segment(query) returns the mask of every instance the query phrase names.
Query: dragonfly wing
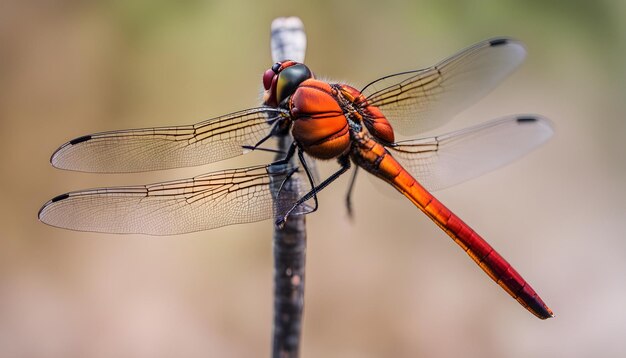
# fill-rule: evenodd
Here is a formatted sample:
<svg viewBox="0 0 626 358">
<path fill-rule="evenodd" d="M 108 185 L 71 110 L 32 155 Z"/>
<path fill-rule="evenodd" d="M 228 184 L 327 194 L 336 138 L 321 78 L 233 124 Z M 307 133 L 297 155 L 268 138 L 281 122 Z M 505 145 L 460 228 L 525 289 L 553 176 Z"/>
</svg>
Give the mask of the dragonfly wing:
<svg viewBox="0 0 626 358">
<path fill-rule="evenodd" d="M 425 187 L 431 191 L 443 189 L 473 178 L 498 168 L 521 157 L 546 141 L 552 136 L 553 130 L 549 120 L 543 117 L 534 115 L 513 115 L 465 129 L 434 137 L 398 142 L 397 146 L 389 148 L 395 158 Z"/>
<path fill-rule="evenodd" d="M 362 91 L 369 104 L 378 107 L 391 123 L 394 129 L 400 133 L 408 135 L 417 134 L 445 124 L 461 111 L 481 99 L 522 63 L 527 53 L 520 42 L 505 38 L 496 38 L 478 43 L 429 68 L 387 76 L 368 84 Z"/>
<path fill-rule="evenodd" d="M 39 219 L 49 225 L 73 230 L 109 233 L 137 233 L 153 235 L 170 235 L 205 230 L 233 224 L 252 222 L 271 218 L 285 213 L 302 193 L 289 191 L 296 175 L 290 175 L 284 170 L 263 166 L 255 166 L 211 173 L 188 179 L 145 185 L 104 188 L 72 192 L 58 196 L 44 204 L 39 213 Z M 309 207 L 302 205 L 293 214 L 303 214 L 310 211 Z"/>
<path fill-rule="evenodd" d="M 245 150 L 242 146 L 252 146 L 269 133 L 272 123 L 286 115 L 285 111 L 266 107 L 258 107 L 207 120 L 194 125 L 123 130 L 98 133 L 77 138 L 62 145 L 51 157 L 51 163 L 58 168 L 85 172 L 108 173 L 139 172 L 202 165 L 243 154 Z"/>
</svg>

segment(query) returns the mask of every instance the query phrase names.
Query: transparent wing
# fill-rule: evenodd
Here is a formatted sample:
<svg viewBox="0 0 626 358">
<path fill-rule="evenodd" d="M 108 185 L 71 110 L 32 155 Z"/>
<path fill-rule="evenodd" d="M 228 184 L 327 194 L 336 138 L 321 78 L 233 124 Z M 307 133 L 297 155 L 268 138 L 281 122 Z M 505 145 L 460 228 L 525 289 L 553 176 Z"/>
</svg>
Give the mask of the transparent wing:
<svg viewBox="0 0 626 358">
<path fill-rule="evenodd" d="M 393 156 L 423 185 L 428 189 L 432 191 L 446 188 L 481 175 L 516 160 L 548 140 L 554 134 L 549 119 L 534 115 L 513 115 L 472 127 L 435 137 L 412 140 L 399 142 L 397 146 L 389 148 Z"/>
<path fill-rule="evenodd" d="M 522 44 L 514 40 L 503 38 L 497 38 L 478 43 L 429 68 L 401 73 L 381 78 L 367 85 L 362 91 L 370 104 L 379 107 L 393 126 L 394 130 L 407 135 L 417 134 L 445 124 L 455 115 L 484 96 L 489 92 L 523 62 L 526 52 Z"/>
<path fill-rule="evenodd" d="M 282 110 L 265 107 L 260 107 L 242 111 L 211 119 L 192 125 L 123 130 L 98 133 L 77 138 L 64 144 L 54 152 L 51 158 L 52 165 L 58 168 L 78 171 L 104 173 L 138 172 L 200 165 L 210 163 L 243 154 L 245 150 L 241 147 L 254 145 L 270 132 L 271 124 L 287 114 Z"/>
<path fill-rule="evenodd" d="M 301 181 L 295 180 L 300 173 L 289 173 L 283 167 L 263 166 L 257 166 L 216 172 L 188 179 L 145 185 L 104 188 L 72 192 L 58 196 L 47 202 L 41 209 L 38 216 L 41 221 L 52 226 L 81 231 L 88 231 L 108 233 L 137 233 L 153 235 L 171 235 L 211 229 L 227 225 L 251 222 L 277 217 L 284 214 L 299 197 L 304 194 L 304 190 L 298 186 Z M 303 214 L 310 211 L 310 206 L 302 205 L 292 214 Z"/>
</svg>

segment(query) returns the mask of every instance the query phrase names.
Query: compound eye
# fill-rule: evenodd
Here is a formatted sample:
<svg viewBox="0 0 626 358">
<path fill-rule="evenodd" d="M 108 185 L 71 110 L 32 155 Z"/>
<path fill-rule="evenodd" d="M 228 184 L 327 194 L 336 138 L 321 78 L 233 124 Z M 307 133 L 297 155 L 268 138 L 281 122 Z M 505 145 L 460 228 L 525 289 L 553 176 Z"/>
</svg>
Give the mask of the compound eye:
<svg viewBox="0 0 626 358">
<path fill-rule="evenodd" d="M 298 63 L 282 69 L 278 76 L 276 92 L 278 103 L 280 103 L 292 94 L 302 82 L 313 77 L 311 72 L 308 67 L 300 63 Z"/>
<path fill-rule="evenodd" d="M 271 68 L 272 71 L 276 74 L 277 74 L 281 66 L 281 63 L 280 62 L 276 62 Z"/>
<path fill-rule="evenodd" d="M 271 69 L 266 70 L 263 76 L 263 83 L 265 90 L 269 90 L 271 86 L 272 82 L 273 79 L 276 74 L 273 70 L 273 68 Z"/>
</svg>

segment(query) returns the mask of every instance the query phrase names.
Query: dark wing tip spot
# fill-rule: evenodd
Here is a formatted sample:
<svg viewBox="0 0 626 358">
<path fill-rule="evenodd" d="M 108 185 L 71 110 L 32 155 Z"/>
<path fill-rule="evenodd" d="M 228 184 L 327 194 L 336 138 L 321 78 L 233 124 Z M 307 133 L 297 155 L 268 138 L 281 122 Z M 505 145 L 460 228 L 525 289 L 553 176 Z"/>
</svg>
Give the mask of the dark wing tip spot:
<svg viewBox="0 0 626 358">
<path fill-rule="evenodd" d="M 494 39 L 490 41 L 490 46 L 494 47 L 506 44 L 510 41 L 509 40 L 505 38 L 501 38 L 499 39 Z"/>
<path fill-rule="evenodd" d="M 38 212 L 37 216 L 39 220 L 46 222 L 45 221 L 43 217 L 42 219 L 42 214 L 46 208 L 50 206 L 51 204 L 68 198 L 69 197 L 69 193 L 65 193 L 67 194 L 62 194 L 57 196 L 53 198 L 42 206 Z"/>
<path fill-rule="evenodd" d="M 91 135 L 86 135 L 74 139 L 70 141 L 71 146 L 72 145 L 75 145 L 79 143 L 87 141 L 93 138 L 92 137 Z"/>
<path fill-rule="evenodd" d="M 51 203 L 57 202 L 65 199 L 69 198 L 69 194 L 65 193 L 57 196 L 51 199 Z"/>
<path fill-rule="evenodd" d="M 537 121 L 538 119 L 535 117 L 519 117 L 515 120 L 519 123 L 532 123 Z"/>
</svg>

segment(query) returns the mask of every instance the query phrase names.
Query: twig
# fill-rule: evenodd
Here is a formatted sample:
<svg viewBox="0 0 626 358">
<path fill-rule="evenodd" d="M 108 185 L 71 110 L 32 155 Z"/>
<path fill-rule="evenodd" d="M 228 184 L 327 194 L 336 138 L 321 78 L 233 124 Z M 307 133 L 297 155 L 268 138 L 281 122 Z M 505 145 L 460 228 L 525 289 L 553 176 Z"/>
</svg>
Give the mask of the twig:
<svg viewBox="0 0 626 358">
<path fill-rule="evenodd" d="M 274 312 L 272 346 L 272 358 L 295 358 L 299 356 L 299 351 L 302 326 L 302 318 L 304 303 L 305 266 L 306 246 L 306 234 L 305 215 L 291 215 L 282 228 L 275 227 L 273 239 L 274 271 Z M 273 21 L 271 31 L 271 39 L 272 57 L 274 61 L 282 61 L 288 59 L 303 62 L 306 48 L 306 39 L 302 23 L 299 18 L 278 18 Z M 298 176 L 286 181 L 282 191 L 288 195 L 294 195 L 296 201 L 300 184 Z M 281 160 L 291 144 L 289 135 L 278 137 L 278 153 L 275 160 Z M 272 182 L 275 188 L 283 183 Z M 293 161 L 286 166 L 293 168 Z"/>
</svg>

